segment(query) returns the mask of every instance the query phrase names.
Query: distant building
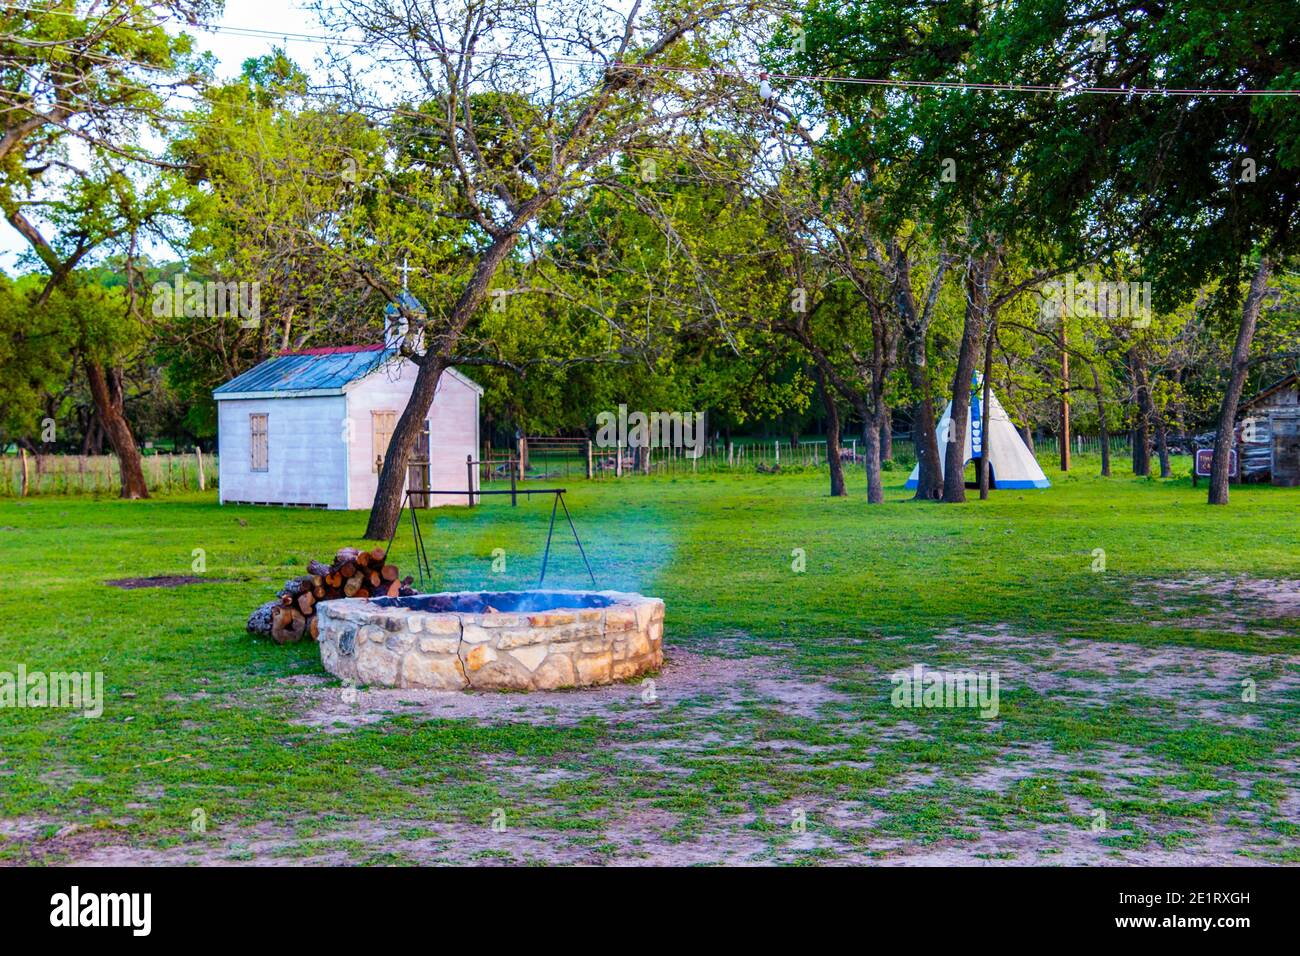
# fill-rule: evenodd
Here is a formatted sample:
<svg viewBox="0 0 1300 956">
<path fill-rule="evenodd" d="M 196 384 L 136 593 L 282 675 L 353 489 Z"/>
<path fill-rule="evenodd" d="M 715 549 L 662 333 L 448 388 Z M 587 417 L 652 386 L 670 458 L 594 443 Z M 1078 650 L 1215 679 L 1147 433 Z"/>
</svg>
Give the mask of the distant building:
<svg viewBox="0 0 1300 956">
<path fill-rule="evenodd" d="M 391 311 L 386 344 L 309 349 L 277 355 L 213 390 L 217 404 L 220 502 L 354 509 L 370 509 L 377 490 L 379 472 L 395 425 L 409 398 L 419 368 L 397 350 L 406 327 Z M 443 373 L 408 471 L 407 488 L 462 489 L 469 480 L 465 458 L 478 456 L 481 386 L 450 367 Z M 466 496 L 432 496 L 426 505 L 467 504 Z"/>
<path fill-rule="evenodd" d="M 1300 486 L 1300 372 L 1283 379 L 1242 402 L 1238 412 L 1242 474 L 1248 480 L 1270 481 L 1274 484 L 1290 487 Z"/>
</svg>

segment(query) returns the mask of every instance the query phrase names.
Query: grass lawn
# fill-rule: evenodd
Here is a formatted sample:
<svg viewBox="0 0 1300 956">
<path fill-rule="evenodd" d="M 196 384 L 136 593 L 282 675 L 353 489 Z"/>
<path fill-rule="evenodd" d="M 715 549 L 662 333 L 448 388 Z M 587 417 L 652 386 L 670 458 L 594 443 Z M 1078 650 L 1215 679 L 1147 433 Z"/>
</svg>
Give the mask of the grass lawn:
<svg viewBox="0 0 1300 956">
<path fill-rule="evenodd" d="M 98 720 L 57 709 L 0 709 L 0 860 L 11 862 L 694 863 L 951 862 L 1300 862 L 1300 490 L 1234 486 L 1230 507 L 1211 509 L 1187 480 L 1098 479 L 1087 458 L 1048 491 L 1004 491 L 957 508 L 908 502 L 903 470 L 887 473 L 887 503 L 868 508 L 861 473 L 850 474 L 853 498 L 828 499 L 824 473 L 570 481 L 569 502 L 602 587 L 643 590 L 667 600 L 666 665 L 654 683 L 545 694 L 456 694 L 379 689 L 348 694 L 322 670 L 314 643 L 280 647 L 244 633 L 246 615 L 310 559 L 358 542 L 366 514 L 218 506 L 213 492 L 134 502 L 69 496 L 0 501 L 0 671 L 103 671 L 106 703 Z M 535 583 L 550 502 L 494 499 L 477 509 L 446 509 L 428 517 L 438 588 L 525 588 Z M 1000 711 L 894 708 L 889 674 L 917 665 L 998 673 Z M 195 549 L 203 549 L 210 584 L 130 590 L 106 586 L 107 579 L 190 574 Z M 558 528 L 548 584 L 581 587 L 585 572 Z M 414 573 L 409 525 L 402 525 L 393 560 Z M 506 549 L 506 572 L 491 573 L 493 548 Z"/>
</svg>

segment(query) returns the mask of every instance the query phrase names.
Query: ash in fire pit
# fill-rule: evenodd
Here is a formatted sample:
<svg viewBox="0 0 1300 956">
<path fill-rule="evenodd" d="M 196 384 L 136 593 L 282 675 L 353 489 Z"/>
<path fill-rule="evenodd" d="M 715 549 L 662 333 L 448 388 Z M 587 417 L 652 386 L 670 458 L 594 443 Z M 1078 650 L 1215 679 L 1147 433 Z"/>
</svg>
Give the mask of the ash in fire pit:
<svg viewBox="0 0 1300 956">
<path fill-rule="evenodd" d="M 515 592 L 460 592 L 393 598 L 335 600 L 319 604 L 321 656 L 324 668 L 339 678 L 360 684 L 408 688 L 508 690 L 541 690 L 597 685 L 634 677 L 662 666 L 663 601 L 625 592 L 548 590 Z"/>
<path fill-rule="evenodd" d="M 607 608 L 616 602 L 612 599 L 599 593 L 556 591 L 527 591 L 523 592 L 444 593 L 396 598 L 373 599 L 371 603 L 384 607 L 395 607 L 428 612 L 457 612 L 478 614 L 503 612 L 512 613 L 531 613 L 561 609 Z"/>
</svg>

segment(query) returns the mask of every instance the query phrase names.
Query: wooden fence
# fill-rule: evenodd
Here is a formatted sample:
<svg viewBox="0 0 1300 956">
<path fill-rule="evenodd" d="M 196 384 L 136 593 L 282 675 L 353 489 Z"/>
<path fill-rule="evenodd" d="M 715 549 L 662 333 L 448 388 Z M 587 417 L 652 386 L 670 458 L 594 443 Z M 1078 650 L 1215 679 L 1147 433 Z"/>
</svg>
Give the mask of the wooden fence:
<svg viewBox="0 0 1300 956">
<path fill-rule="evenodd" d="M 120 469 L 116 456 L 38 455 L 0 454 L 0 496 L 78 494 L 117 495 L 121 489 Z M 181 454 L 164 453 L 144 456 L 142 465 L 147 487 L 152 494 L 217 488 L 218 460 L 215 455 L 197 453 Z"/>
</svg>

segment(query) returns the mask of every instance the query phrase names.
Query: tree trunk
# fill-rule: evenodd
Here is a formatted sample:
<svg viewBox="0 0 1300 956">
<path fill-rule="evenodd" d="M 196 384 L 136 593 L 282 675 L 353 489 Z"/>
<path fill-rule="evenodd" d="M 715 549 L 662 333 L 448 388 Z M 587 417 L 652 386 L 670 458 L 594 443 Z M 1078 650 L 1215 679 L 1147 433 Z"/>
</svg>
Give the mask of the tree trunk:
<svg viewBox="0 0 1300 956">
<path fill-rule="evenodd" d="M 1094 392 L 1097 408 L 1101 447 L 1101 476 L 1110 478 L 1111 472 L 1109 437 L 1103 392 L 1099 375 L 1095 365 L 1091 365 Z"/>
<path fill-rule="evenodd" d="M 834 392 L 827 383 L 821 372 L 817 371 L 816 375 L 826 414 L 827 455 L 830 477 L 830 496 L 841 497 L 847 494 L 842 460 L 840 454 L 840 436 L 841 422 Z"/>
<path fill-rule="evenodd" d="M 102 454 L 103 444 L 103 433 L 98 416 L 95 412 L 93 402 L 83 437 L 81 452 L 82 456 L 98 455 Z"/>
<path fill-rule="evenodd" d="M 940 469 L 940 451 L 936 433 L 936 419 L 928 370 L 927 345 L 928 325 L 918 312 L 911 286 L 910 265 L 906 252 L 897 247 L 894 256 L 894 299 L 902 322 L 906 373 L 913 392 L 917 397 L 912 410 L 912 436 L 918 464 L 918 482 L 914 497 L 918 500 L 937 500 L 942 494 L 942 481 Z"/>
<path fill-rule="evenodd" d="M 1027 422 L 1021 429 L 1021 434 L 1026 446 L 1032 455 L 1035 453 L 1035 447 L 1033 430 Z"/>
<path fill-rule="evenodd" d="M 1068 344 L 1067 309 L 1061 308 L 1059 335 L 1061 382 L 1059 445 L 1060 459 L 1060 467 L 1063 472 L 1068 472 L 1070 468 L 1070 445 L 1071 439 L 1070 416 L 1071 412 L 1070 399 L 1070 377 Z"/>
<path fill-rule="evenodd" d="M 1160 464 L 1161 478 L 1171 478 L 1171 464 L 1167 441 L 1167 427 L 1163 417 L 1156 415 L 1156 441 Z"/>
<path fill-rule="evenodd" d="M 446 333 L 436 339 L 430 338 L 429 348 L 416 376 L 410 397 L 396 425 L 384 459 L 376 494 L 365 533 L 367 540 L 387 540 L 393 535 L 401 515 L 410 457 L 436 393 L 437 383 L 462 332 L 486 297 L 491 280 L 517 242 L 518 232 L 512 231 L 496 239 L 482 255 L 470 279 L 453 308 Z"/>
<path fill-rule="evenodd" d="M 1130 348 L 1128 355 L 1130 367 L 1133 376 L 1138 410 L 1133 436 L 1132 449 L 1133 472 L 1135 476 L 1150 476 L 1150 451 L 1149 414 L 1150 400 L 1144 359 L 1135 345 Z"/>
<path fill-rule="evenodd" d="M 960 503 L 966 501 L 964 483 L 965 459 L 965 437 L 968 431 L 972 375 L 978 361 L 985 317 L 988 307 L 988 282 L 991 271 L 992 255 L 986 255 L 970 262 L 967 277 L 967 303 L 963 332 L 956 370 L 952 384 L 952 400 L 949 432 L 945 449 L 942 501 L 949 503 Z"/>
<path fill-rule="evenodd" d="M 131 499 L 149 498 L 149 494 L 143 473 L 141 456 L 132 432 L 124 414 L 124 399 L 121 370 L 114 368 L 106 369 L 96 361 L 86 358 L 84 362 L 91 393 L 100 422 L 119 461 L 121 474 L 121 497 Z"/>
<path fill-rule="evenodd" d="M 991 379 L 993 352 L 996 336 L 996 318 L 991 323 L 986 343 L 983 367 L 983 387 L 981 409 L 982 414 L 981 427 L 981 454 L 979 460 L 979 495 L 981 500 L 987 500 L 990 486 L 989 438 L 990 416 Z"/>
<path fill-rule="evenodd" d="M 881 463 L 881 444 L 879 422 L 874 418 L 870 418 L 870 426 L 864 431 L 864 459 L 867 482 L 867 499 L 869 504 L 880 504 L 884 502 Z"/>
<path fill-rule="evenodd" d="M 1219 413 L 1208 499 L 1209 504 L 1228 504 L 1229 498 L 1230 454 L 1234 433 L 1236 415 L 1248 368 L 1250 348 L 1270 273 L 1271 264 L 1266 257 L 1262 257 L 1243 305 L 1241 324 L 1232 354 L 1231 375 Z"/>
</svg>

